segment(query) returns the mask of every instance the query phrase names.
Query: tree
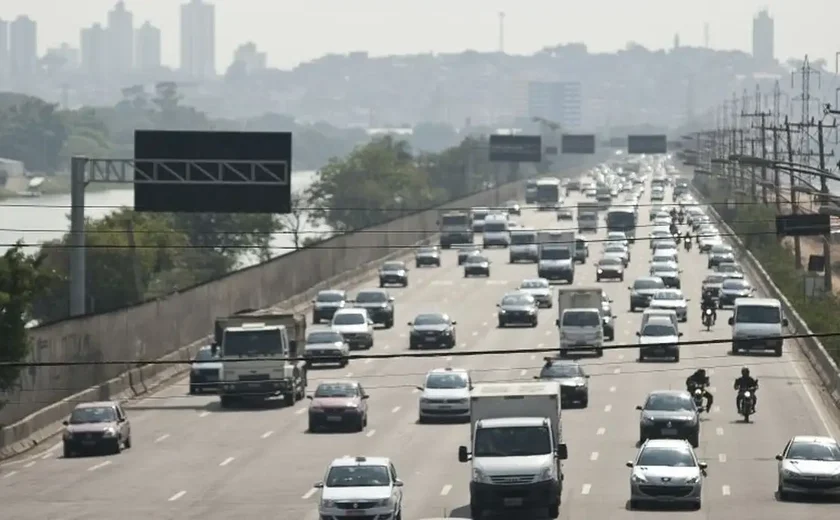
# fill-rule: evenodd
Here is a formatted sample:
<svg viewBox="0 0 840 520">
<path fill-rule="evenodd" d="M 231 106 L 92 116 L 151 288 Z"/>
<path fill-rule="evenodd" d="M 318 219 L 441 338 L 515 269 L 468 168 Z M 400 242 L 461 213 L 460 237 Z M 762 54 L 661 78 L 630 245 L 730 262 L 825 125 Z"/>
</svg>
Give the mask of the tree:
<svg viewBox="0 0 840 520">
<path fill-rule="evenodd" d="M 295 250 L 302 248 L 308 235 L 305 226 L 311 223 L 310 213 L 306 209 L 308 202 L 308 196 L 299 192 L 293 194 L 291 202 L 292 209 L 291 213 L 279 217 L 282 230 L 289 233 L 292 237 L 293 245 Z"/>
<path fill-rule="evenodd" d="M 29 352 L 29 342 L 27 336 L 26 325 L 29 320 L 33 301 L 46 286 L 51 276 L 40 267 L 44 258 L 42 255 L 28 256 L 23 251 L 22 244 L 18 242 L 16 246 L 6 251 L 0 259 L 0 362 L 20 362 L 26 359 Z M 0 391 L 4 392 L 12 389 L 18 380 L 20 371 L 18 367 L 0 367 Z"/>
<path fill-rule="evenodd" d="M 0 101 L 0 106 L 6 105 L 0 112 L 0 157 L 23 161 L 28 170 L 43 172 L 55 172 L 60 166 L 60 153 L 69 134 L 67 127 L 56 106 L 32 97 L 10 104 Z"/>
</svg>

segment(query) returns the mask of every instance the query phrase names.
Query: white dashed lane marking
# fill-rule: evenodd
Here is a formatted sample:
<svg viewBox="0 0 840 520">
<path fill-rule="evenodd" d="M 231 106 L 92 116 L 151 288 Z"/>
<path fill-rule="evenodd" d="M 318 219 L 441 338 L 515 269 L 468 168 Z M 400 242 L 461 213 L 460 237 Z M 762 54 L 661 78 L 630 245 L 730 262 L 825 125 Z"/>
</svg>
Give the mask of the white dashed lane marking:
<svg viewBox="0 0 840 520">
<path fill-rule="evenodd" d="M 105 461 L 88 468 L 88 471 L 95 471 L 99 469 L 103 468 L 111 464 L 111 461 Z"/>
<path fill-rule="evenodd" d="M 164 434 L 160 436 L 153 442 L 157 443 L 162 442 L 171 436 L 168 434 Z"/>
<path fill-rule="evenodd" d="M 590 458 L 591 461 L 597 461 L 599 457 L 599 453 L 597 452 L 592 452 Z"/>
<path fill-rule="evenodd" d="M 308 408 L 301 408 L 295 411 L 295 415 L 301 415 L 307 412 L 308 410 Z"/>
<path fill-rule="evenodd" d="M 315 494 L 318 492 L 317 488 L 312 488 L 306 492 L 301 498 L 305 500 L 310 498 Z"/>
<path fill-rule="evenodd" d="M 228 457 L 219 464 L 220 467 L 223 467 L 228 465 L 235 460 L 234 459 L 233 457 Z"/>
<path fill-rule="evenodd" d="M 447 484 L 442 487 L 440 494 L 441 496 L 445 496 L 449 494 L 449 493 L 452 489 L 452 486 Z"/>
<path fill-rule="evenodd" d="M 29 462 L 22 467 L 26 468 L 29 468 L 35 465 L 36 463 L 36 461 L 33 461 Z"/>
<path fill-rule="evenodd" d="M 727 460 L 726 454 L 721 453 L 718 457 L 720 463 L 725 463 Z"/>
<path fill-rule="evenodd" d="M 616 388 L 617 387 L 613 386 L 609 388 L 609 392 L 613 393 L 616 392 Z"/>
<path fill-rule="evenodd" d="M 4 474 L 2 478 L 6 479 L 10 478 L 18 473 L 17 471 L 13 470 L 9 472 Z"/>
<path fill-rule="evenodd" d="M 171 496 L 168 500 L 170 502 L 174 502 L 178 500 L 183 497 L 186 493 L 186 491 L 179 491 L 179 492 Z"/>
<path fill-rule="evenodd" d="M 722 427 L 717 427 L 716 429 L 716 433 L 718 436 L 722 436 L 724 435 L 724 431 Z"/>
<path fill-rule="evenodd" d="M 612 405 L 606 405 L 604 409 L 604 412 L 610 412 L 612 409 Z"/>
<path fill-rule="evenodd" d="M 271 436 L 274 432 L 272 431 L 268 431 L 264 433 L 261 436 L 262 439 L 266 439 Z"/>
<path fill-rule="evenodd" d="M 597 429 L 596 434 L 597 435 L 601 436 L 605 434 L 606 431 L 605 428 L 601 427 Z"/>
<path fill-rule="evenodd" d="M 723 496 L 730 496 L 731 494 L 731 490 L 729 485 L 723 485 L 722 488 L 722 492 Z"/>
<path fill-rule="evenodd" d="M 591 489 L 591 484 L 583 484 L 581 491 L 582 496 L 583 495 L 587 495 L 590 493 Z"/>
<path fill-rule="evenodd" d="M 211 413 L 207 411 L 200 412 L 199 417 L 202 418 L 207 416 Z"/>
<path fill-rule="evenodd" d="M 369 431 L 366 434 L 367 437 L 372 437 L 374 434 L 375 436 L 376 430 L 374 429 Z"/>
</svg>

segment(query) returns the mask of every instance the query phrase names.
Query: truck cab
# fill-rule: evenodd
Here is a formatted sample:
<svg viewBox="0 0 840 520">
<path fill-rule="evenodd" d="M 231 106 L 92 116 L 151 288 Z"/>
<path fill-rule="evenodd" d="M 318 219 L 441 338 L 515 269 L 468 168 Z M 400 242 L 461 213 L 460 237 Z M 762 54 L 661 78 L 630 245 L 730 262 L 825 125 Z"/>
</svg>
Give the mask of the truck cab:
<svg viewBox="0 0 840 520">
<path fill-rule="evenodd" d="M 476 385 L 471 392 L 471 431 L 470 446 L 459 446 L 459 462 L 472 462 L 472 478 L 470 484 L 471 518 L 481 518 L 485 512 L 511 512 L 517 510 L 545 509 L 549 518 L 558 518 L 564 477 L 562 462 L 568 458 L 567 448 L 562 439 L 560 385 L 554 381 L 528 383 L 493 383 Z"/>
</svg>

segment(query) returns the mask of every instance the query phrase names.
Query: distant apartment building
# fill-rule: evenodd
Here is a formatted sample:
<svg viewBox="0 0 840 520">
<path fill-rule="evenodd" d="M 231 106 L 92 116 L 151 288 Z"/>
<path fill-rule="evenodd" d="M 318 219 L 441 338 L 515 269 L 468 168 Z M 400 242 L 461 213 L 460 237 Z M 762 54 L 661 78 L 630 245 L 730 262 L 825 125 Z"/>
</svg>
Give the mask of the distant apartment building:
<svg viewBox="0 0 840 520">
<path fill-rule="evenodd" d="M 46 52 L 45 56 L 50 56 L 55 58 L 61 62 L 60 68 L 63 70 L 71 70 L 78 69 L 80 65 L 80 51 L 66 43 L 62 43 L 59 47 L 50 48 Z"/>
<path fill-rule="evenodd" d="M 8 88 L 8 83 L 10 64 L 9 41 L 9 22 L 0 19 L 0 90 Z"/>
<path fill-rule="evenodd" d="M 92 26 L 81 31 L 81 67 L 83 71 L 97 81 L 102 81 L 107 77 L 109 66 L 110 54 L 108 48 L 109 41 L 108 36 L 108 32 L 102 25 L 97 23 Z"/>
<path fill-rule="evenodd" d="M 9 24 L 9 69 L 12 86 L 19 88 L 30 87 L 34 82 L 38 69 L 37 38 L 37 23 L 24 15 Z"/>
<path fill-rule="evenodd" d="M 580 82 L 554 82 L 532 81 L 528 83 L 527 100 L 528 116 L 532 118 L 542 118 L 558 124 L 565 128 L 571 129 L 580 127 L 582 123 L 582 91 Z"/>
<path fill-rule="evenodd" d="M 233 60 L 243 64 L 248 73 L 259 70 L 264 70 L 267 66 L 267 58 L 266 53 L 258 51 L 256 44 L 252 42 L 248 42 L 248 43 L 241 45 L 235 50 Z"/>
<path fill-rule="evenodd" d="M 753 21 L 752 46 L 752 53 L 756 61 L 762 65 L 771 65 L 775 63 L 774 34 L 774 20 L 769 14 L 767 10 L 762 10 L 756 16 Z"/>
<path fill-rule="evenodd" d="M 133 14 L 127 10 L 123 1 L 118 1 L 114 8 L 108 13 L 107 21 L 107 51 L 108 69 L 110 73 L 118 75 L 126 74 L 132 70 L 134 63 L 134 25 Z"/>
<path fill-rule="evenodd" d="M 181 69 L 184 74 L 192 78 L 199 79 L 210 78 L 216 76 L 215 59 L 215 7 L 200 0 L 192 0 L 187 4 L 181 6 Z"/>
<path fill-rule="evenodd" d="M 153 71 L 159 69 L 162 63 L 161 32 L 159 29 L 147 21 L 135 31 L 135 65 L 138 70 L 145 71 Z"/>
</svg>

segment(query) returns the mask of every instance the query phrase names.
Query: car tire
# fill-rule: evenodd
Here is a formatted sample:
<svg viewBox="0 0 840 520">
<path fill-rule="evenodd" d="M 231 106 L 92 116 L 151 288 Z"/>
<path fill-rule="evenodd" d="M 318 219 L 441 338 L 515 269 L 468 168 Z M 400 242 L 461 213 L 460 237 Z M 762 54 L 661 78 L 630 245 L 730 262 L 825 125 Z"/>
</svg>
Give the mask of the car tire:
<svg viewBox="0 0 840 520">
<path fill-rule="evenodd" d="M 73 453 L 71 449 L 67 446 L 69 445 L 64 444 L 63 447 L 63 458 L 67 459 L 73 457 Z"/>
<path fill-rule="evenodd" d="M 553 520 L 559 517 L 559 504 L 554 504 L 550 506 L 549 505 L 547 512 L 548 518 Z"/>
<path fill-rule="evenodd" d="M 125 440 L 124 442 L 124 446 L 126 449 L 130 449 L 132 445 L 131 438 L 130 434 Z"/>
<path fill-rule="evenodd" d="M 588 395 L 581 400 L 580 404 L 581 408 L 587 408 L 588 406 L 588 402 L 589 400 Z"/>
<path fill-rule="evenodd" d="M 688 439 L 687 439 L 694 449 L 699 447 L 699 431 L 697 431 L 690 435 Z"/>
<path fill-rule="evenodd" d="M 199 389 L 197 385 L 190 385 L 189 392 L 190 395 L 196 395 L 201 392 L 199 390 Z"/>
<path fill-rule="evenodd" d="M 504 322 L 500 320 L 498 323 L 498 328 L 505 328 L 505 324 Z"/>
<path fill-rule="evenodd" d="M 387 329 L 389 329 L 393 328 L 394 324 L 394 317 L 392 316 L 384 323 L 384 327 Z"/>
<path fill-rule="evenodd" d="M 308 426 L 307 431 L 311 433 L 315 433 L 316 429 L 316 423 L 310 419 L 308 422 Z"/>
</svg>

